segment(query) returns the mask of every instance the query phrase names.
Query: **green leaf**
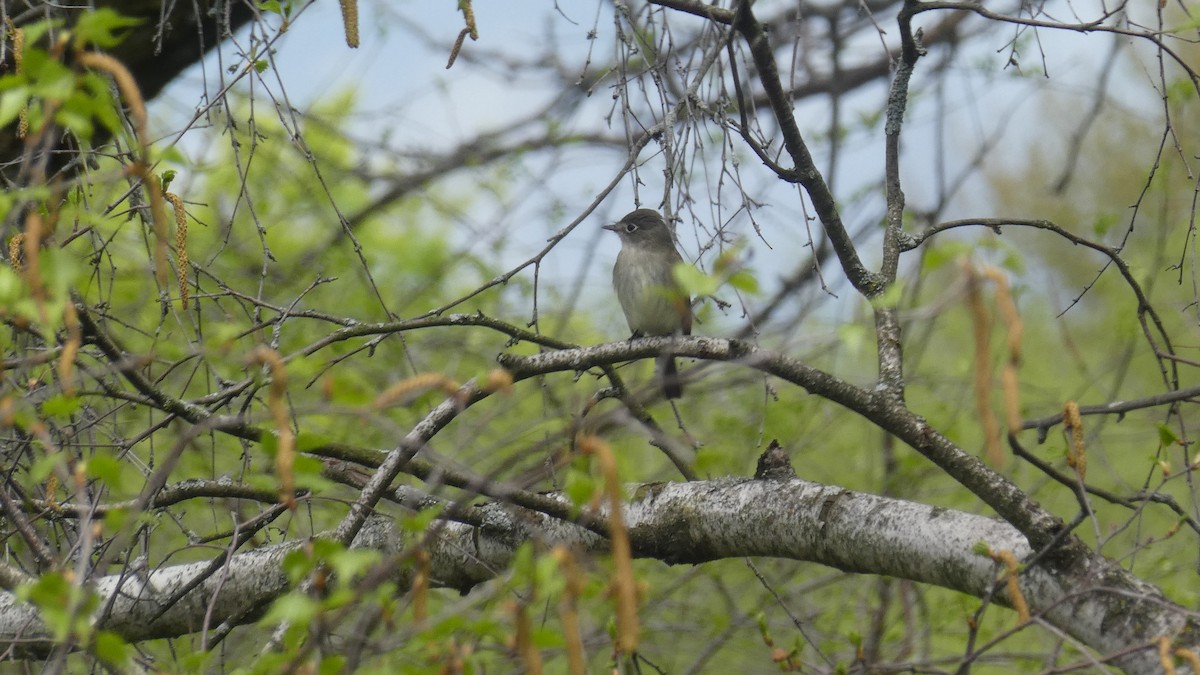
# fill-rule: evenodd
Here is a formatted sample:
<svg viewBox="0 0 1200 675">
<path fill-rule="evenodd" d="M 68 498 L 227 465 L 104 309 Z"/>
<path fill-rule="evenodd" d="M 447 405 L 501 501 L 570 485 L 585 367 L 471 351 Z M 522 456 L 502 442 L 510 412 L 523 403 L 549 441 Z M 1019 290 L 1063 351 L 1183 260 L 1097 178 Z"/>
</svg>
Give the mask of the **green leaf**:
<svg viewBox="0 0 1200 675">
<path fill-rule="evenodd" d="M 563 493 L 573 504 L 580 505 L 587 504 L 596 491 L 596 482 L 594 478 L 584 471 L 572 470 L 567 473 L 566 481 L 563 487 Z"/>
<path fill-rule="evenodd" d="M 294 3 L 290 0 L 282 2 L 279 0 L 263 0 L 259 5 L 260 9 L 265 12 L 275 13 L 285 18 L 290 17 L 294 10 Z"/>
<path fill-rule="evenodd" d="M 127 29 L 142 23 L 141 19 L 125 16 L 110 8 L 104 7 L 81 14 L 72 30 L 76 47 L 80 48 L 89 44 L 105 49 L 111 48 L 121 43 L 128 34 Z"/>
<path fill-rule="evenodd" d="M 71 96 L 77 89 L 77 81 L 76 74 L 68 67 L 40 50 L 31 50 L 27 55 L 24 65 L 25 76 L 31 87 L 31 95 L 38 98 L 55 101 L 62 101 Z"/>
<path fill-rule="evenodd" d="M 330 558 L 330 563 L 340 582 L 347 584 L 369 570 L 381 560 L 382 554 L 378 551 L 367 549 L 352 549 L 343 551 L 337 555 Z"/>
<path fill-rule="evenodd" d="M 1178 437 L 1168 425 L 1159 423 L 1158 427 L 1159 441 L 1162 446 L 1170 446 L 1178 444 L 1179 440 Z"/>
<path fill-rule="evenodd" d="M 35 460 L 30 468 L 29 473 L 30 478 L 35 482 L 40 482 L 49 477 L 56 467 L 64 464 L 65 460 L 61 454 L 54 454 L 46 455 L 44 454 Z M 39 446 L 41 442 L 35 441 Z"/>
<path fill-rule="evenodd" d="M 693 463 L 693 467 L 697 474 L 701 476 L 718 474 L 726 465 L 726 460 L 725 453 L 713 447 L 705 447 L 700 449 L 696 452 L 695 459 Z"/>
<path fill-rule="evenodd" d="M 121 106 L 114 96 L 107 77 L 91 72 L 84 75 L 78 95 L 64 103 L 81 114 L 87 114 L 109 131 L 113 136 L 119 136 L 125 132 L 124 122 L 120 113 Z"/>
<path fill-rule="evenodd" d="M 322 658 L 318 667 L 318 675 L 338 675 L 346 671 L 346 667 L 348 662 L 347 657 L 340 655 L 333 655 Z"/>
<path fill-rule="evenodd" d="M 31 51 L 43 51 L 31 49 L 28 45 L 37 44 L 41 37 L 51 30 L 59 28 L 65 25 L 65 21 L 61 19 L 47 19 L 20 26 L 25 35 L 25 54 L 27 59 Z"/>
<path fill-rule="evenodd" d="M 313 558 L 324 563 L 341 554 L 347 550 L 345 546 L 336 541 L 326 538 L 317 538 L 312 541 L 310 545 Z"/>
<path fill-rule="evenodd" d="M 19 587 L 17 591 L 18 597 L 22 600 L 37 604 L 52 603 L 58 603 L 64 599 L 65 595 L 69 592 L 70 586 L 61 572 L 49 571 L 36 578 L 33 583 Z"/>
<path fill-rule="evenodd" d="M 847 636 L 851 644 L 857 648 L 861 648 L 863 643 L 863 639 L 861 634 L 856 631 L 851 631 L 848 636 Z"/>
<path fill-rule="evenodd" d="M 74 635 L 76 639 L 87 640 L 90 629 L 90 613 L 98 604 L 98 597 L 83 587 L 76 586 L 68 581 L 62 572 L 47 572 L 38 577 L 36 581 L 18 588 L 17 593 L 18 597 L 35 605 L 41 610 L 42 617 L 57 642 L 64 642 L 68 636 Z"/>
<path fill-rule="evenodd" d="M 760 292 L 760 287 L 757 278 L 749 271 L 744 269 L 736 272 L 729 278 L 729 284 L 739 291 L 751 294 L 756 294 Z"/>
<path fill-rule="evenodd" d="M 131 646 L 126 642 L 116 632 L 101 630 L 96 635 L 92 647 L 95 655 L 115 670 L 120 671 L 131 665 L 130 661 L 132 654 Z"/>
<path fill-rule="evenodd" d="M 880 294 L 871 299 L 871 303 L 873 307 L 882 309 L 887 308 L 894 308 L 898 306 L 903 294 L 903 285 L 897 282 L 891 285 Z"/>
<path fill-rule="evenodd" d="M 95 127 L 91 116 L 81 112 L 77 106 L 63 104 L 55 113 L 54 118 L 56 123 L 69 130 L 78 137 L 89 141 L 94 137 Z"/>
<path fill-rule="evenodd" d="M 46 248 L 41 251 L 39 261 L 43 276 L 42 281 L 46 286 L 51 298 L 65 301 L 68 297 L 69 290 L 74 287 L 82 269 L 80 261 L 73 255 L 56 248 Z"/>
<path fill-rule="evenodd" d="M 323 464 L 321 460 L 315 457 L 297 454 L 293 462 L 293 475 L 297 487 L 309 490 L 316 493 L 332 488 L 336 483 L 325 478 L 323 474 Z M 300 447 L 296 447 L 297 452 L 303 451 Z"/>
<path fill-rule="evenodd" d="M 109 485 L 116 486 L 121 485 L 122 463 L 113 457 L 102 454 L 98 454 L 89 458 L 86 462 L 86 469 L 87 475 L 91 476 Z"/>
<path fill-rule="evenodd" d="M 412 533 L 422 533 L 426 531 L 439 514 L 438 509 L 426 509 L 406 516 L 401 519 L 401 526 L 404 531 Z"/>
<path fill-rule="evenodd" d="M 304 549 L 297 549 L 288 553 L 284 558 L 281 564 L 281 567 L 291 584 L 296 585 L 309 574 L 315 567 L 317 563 L 316 558 L 308 551 Z"/>
<path fill-rule="evenodd" d="M 513 555 L 510 563 L 512 574 L 512 578 L 523 581 L 527 581 L 532 579 L 534 571 L 534 552 L 531 542 L 526 541 L 519 544 Z"/>
<path fill-rule="evenodd" d="M 0 267 L 0 307 L 9 308 L 13 306 L 20 297 L 24 294 L 22 282 L 18 274 L 7 265 L 4 265 Z M 10 315 L 8 310 L 0 310 L 0 316 Z"/>
<path fill-rule="evenodd" d="M 686 294 L 692 296 L 704 296 L 713 295 L 719 286 L 718 280 L 714 277 L 705 273 L 694 266 L 683 263 L 677 263 L 672 270 L 673 277 Z"/>
<path fill-rule="evenodd" d="M 302 477 L 309 478 L 321 476 L 323 469 L 323 463 L 318 459 L 311 456 L 297 455 L 293 461 L 293 473 L 297 478 Z"/>
<path fill-rule="evenodd" d="M 60 393 L 52 396 L 43 401 L 40 406 L 41 414 L 49 418 L 61 421 L 66 421 L 82 407 L 82 402 L 78 397 L 65 395 Z"/>
<path fill-rule="evenodd" d="M 330 445 L 332 441 L 330 437 L 325 435 L 305 432 L 301 432 L 296 435 L 295 447 L 298 452 L 309 452 L 315 449 L 326 447 Z"/>
<path fill-rule="evenodd" d="M 307 626 L 320 612 L 320 602 L 300 593 L 289 593 L 279 598 L 271 607 L 261 621 L 266 624 L 280 624 L 286 622 L 291 624 L 295 627 Z"/>
<path fill-rule="evenodd" d="M 1103 213 L 1096 217 L 1092 227 L 1094 232 L 1098 237 L 1102 237 L 1110 231 L 1114 226 L 1118 224 L 1118 219 L 1114 214 L 1108 213 Z"/>
<path fill-rule="evenodd" d="M 21 85 L 9 89 L 0 95 L 0 127 L 7 127 L 17 119 L 21 112 L 28 106 L 31 89 L 28 85 Z"/>
<path fill-rule="evenodd" d="M 69 633 L 69 618 L 62 609 L 70 604 L 71 587 L 61 572 L 47 572 L 38 577 L 35 582 L 19 587 L 16 594 L 18 598 L 41 608 L 44 621 L 54 636 L 55 640 L 61 642 Z"/>
<path fill-rule="evenodd" d="M 848 354 L 853 355 L 857 355 L 863 353 L 870 333 L 867 327 L 860 324 L 847 323 L 838 326 L 837 331 L 840 341 Z"/>
<path fill-rule="evenodd" d="M 215 650 L 199 650 L 194 652 L 181 652 L 173 657 L 173 670 L 178 673 L 203 673 L 210 672 L 209 666 L 213 658 L 212 656 Z"/>
<path fill-rule="evenodd" d="M 103 523 L 107 532 L 118 532 L 123 531 L 126 526 L 130 521 L 130 517 L 134 514 L 128 509 L 114 508 L 109 510 L 104 514 Z M 152 518 L 148 512 L 143 512 L 148 518 Z"/>
<path fill-rule="evenodd" d="M 924 249 L 922 257 L 922 266 L 925 271 L 933 271 L 941 268 L 964 257 L 969 256 L 974 249 L 974 245 L 969 243 L 953 241 L 940 241 L 935 244 Z"/>
</svg>

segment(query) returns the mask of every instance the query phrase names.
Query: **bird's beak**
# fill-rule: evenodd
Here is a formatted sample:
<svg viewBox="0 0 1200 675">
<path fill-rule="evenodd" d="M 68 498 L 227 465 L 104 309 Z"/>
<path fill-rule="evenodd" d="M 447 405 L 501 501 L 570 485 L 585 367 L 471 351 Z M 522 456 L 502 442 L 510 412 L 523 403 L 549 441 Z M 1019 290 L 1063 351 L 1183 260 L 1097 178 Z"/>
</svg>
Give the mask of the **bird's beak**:
<svg viewBox="0 0 1200 675">
<path fill-rule="evenodd" d="M 602 226 L 602 230 L 603 229 L 614 232 L 618 232 L 618 227 L 615 223 L 613 224 L 607 224 Z"/>
</svg>

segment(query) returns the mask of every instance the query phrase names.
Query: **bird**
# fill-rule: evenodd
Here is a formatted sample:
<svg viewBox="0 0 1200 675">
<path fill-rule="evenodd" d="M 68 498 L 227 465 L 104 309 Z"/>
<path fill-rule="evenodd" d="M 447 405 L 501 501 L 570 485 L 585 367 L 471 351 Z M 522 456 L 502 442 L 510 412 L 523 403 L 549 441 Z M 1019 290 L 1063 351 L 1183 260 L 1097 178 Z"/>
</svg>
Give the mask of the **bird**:
<svg viewBox="0 0 1200 675">
<path fill-rule="evenodd" d="M 690 298 L 674 278 L 673 267 L 684 262 L 674 243 L 672 232 L 663 218 L 656 210 L 643 208 L 632 211 L 617 222 L 602 227 L 619 235 L 622 247 L 613 269 L 613 285 L 633 338 L 647 336 L 690 335 L 693 321 Z M 663 395 L 670 400 L 682 397 L 682 385 L 679 379 L 674 356 L 661 354 L 656 360 L 657 375 Z"/>
</svg>

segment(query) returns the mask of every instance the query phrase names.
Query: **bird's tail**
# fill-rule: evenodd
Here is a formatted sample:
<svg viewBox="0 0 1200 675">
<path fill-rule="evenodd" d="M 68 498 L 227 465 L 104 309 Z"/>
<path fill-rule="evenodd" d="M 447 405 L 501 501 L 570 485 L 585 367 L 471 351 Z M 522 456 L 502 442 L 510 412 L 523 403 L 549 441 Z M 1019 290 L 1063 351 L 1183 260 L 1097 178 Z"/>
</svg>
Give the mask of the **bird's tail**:
<svg viewBox="0 0 1200 675">
<path fill-rule="evenodd" d="M 682 385 L 678 373 L 674 357 L 669 355 L 657 357 L 657 369 L 659 376 L 660 384 L 664 397 L 668 399 L 679 399 L 682 395 Z"/>
</svg>

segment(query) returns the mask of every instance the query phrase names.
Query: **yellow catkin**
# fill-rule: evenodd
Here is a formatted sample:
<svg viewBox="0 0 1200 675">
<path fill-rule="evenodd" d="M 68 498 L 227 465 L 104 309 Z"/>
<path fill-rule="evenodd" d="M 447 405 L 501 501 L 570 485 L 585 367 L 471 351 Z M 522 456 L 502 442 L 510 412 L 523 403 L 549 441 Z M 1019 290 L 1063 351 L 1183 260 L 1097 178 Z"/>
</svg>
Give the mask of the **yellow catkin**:
<svg viewBox="0 0 1200 675">
<path fill-rule="evenodd" d="M 526 601 L 514 602 L 512 610 L 514 614 L 515 632 L 513 648 L 520 655 L 523 665 L 522 672 L 533 675 L 540 675 L 543 671 L 543 663 L 539 652 L 533 640 L 533 628 Z"/>
<path fill-rule="evenodd" d="M 973 328 L 974 346 L 974 389 L 977 414 L 984 434 L 985 453 L 993 466 L 999 466 L 1003 460 L 1000 427 L 991 406 L 991 387 L 993 375 L 990 350 L 991 318 L 984 304 L 981 287 L 982 278 L 978 271 L 967 261 L 963 261 L 963 267 L 967 281 L 967 302 Z"/>
<path fill-rule="evenodd" d="M 181 308 L 187 310 L 189 303 L 189 287 L 187 283 L 187 276 L 189 261 L 187 247 L 187 221 L 182 199 L 174 193 L 168 192 L 163 196 L 172 206 L 174 210 L 176 229 L 177 269 L 177 278 L 181 299 Z"/>
<path fill-rule="evenodd" d="M 283 360 L 275 350 L 264 345 L 256 348 L 249 358 L 252 365 L 267 364 L 271 374 L 271 381 L 268 391 L 268 408 L 275 426 L 278 439 L 278 448 L 275 461 L 275 469 L 280 481 L 280 500 L 291 509 L 296 509 L 293 468 L 295 459 L 295 437 L 289 423 L 285 401 L 287 384 L 287 375 Z"/>
<path fill-rule="evenodd" d="M 51 473 L 47 478 L 44 488 L 44 492 L 47 498 L 46 501 L 52 506 L 52 510 L 58 511 L 58 503 L 55 497 L 59 487 L 58 479 L 56 473 Z"/>
<path fill-rule="evenodd" d="M 470 37 L 474 40 L 478 40 L 479 36 L 471 0 L 460 0 L 459 6 L 463 13 L 466 27 L 469 31 Z"/>
<path fill-rule="evenodd" d="M 121 95 L 129 109 L 134 123 L 136 137 L 142 151 L 141 155 L 144 159 L 148 145 L 148 116 L 144 100 L 133 76 L 121 62 L 111 56 L 97 52 L 83 51 L 76 55 L 77 62 L 84 67 L 105 72 L 114 80 Z"/>
<path fill-rule="evenodd" d="M 455 62 L 467 36 L 470 36 L 473 41 L 477 41 L 479 37 L 478 31 L 472 5 L 470 0 L 459 0 L 459 7 L 464 16 L 465 26 L 459 33 L 453 46 L 446 66 L 446 70 L 452 67 Z"/>
<path fill-rule="evenodd" d="M 448 394 L 454 393 L 459 385 L 452 379 L 439 373 L 426 373 L 416 375 L 391 385 L 385 391 L 378 395 L 373 405 L 377 410 L 395 405 L 399 401 L 408 401 L 425 392 L 435 389 L 441 390 Z"/>
<path fill-rule="evenodd" d="M 24 231 L 21 241 L 22 247 L 22 269 L 30 294 L 36 305 L 40 320 L 45 324 L 49 324 L 49 318 L 46 306 L 46 296 L 40 268 L 40 247 L 44 230 L 44 224 L 41 216 L 36 209 L 32 209 L 27 213 Z"/>
<path fill-rule="evenodd" d="M 1030 617 L 1029 607 L 1019 586 L 1019 563 L 1012 551 L 1008 550 L 1001 550 L 994 556 L 1004 564 L 1006 569 L 1005 574 L 1006 589 L 1013 607 L 1018 616 L 1018 625 L 1022 625 L 1029 621 Z"/>
<path fill-rule="evenodd" d="M 416 569 L 412 585 L 413 611 L 414 620 L 419 626 L 428 616 L 428 595 L 430 584 L 430 555 L 423 549 L 418 549 L 415 554 Z"/>
<path fill-rule="evenodd" d="M 360 46 L 359 35 L 359 20 L 357 0 L 340 0 L 346 43 L 350 48 L 356 48 Z"/>
<path fill-rule="evenodd" d="M 64 317 L 64 322 L 67 329 L 67 340 L 64 345 L 63 350 L 58 362 L 58 371 L 65 395 L 74 396 L 76 392 L 76 387 L 74 375 L 74 362 L 82 342 L 81 329 L 74 303 L 69 302 L 65 304 Z"/>
<path fill-rule="evenodd" d="M 8 253 L 11 268 L 19 274 L 23 271 L 22 255 L 24 236 L 24 232 L 18 232 L 9 240 Z"/>
<path fill-rule="evenodd" d="M 41 298 L 41 278 L 39 272 L 40 248 L 43 229 L 43 222 L 39 213 L 31 209 L 27 214 L 24 232 L 21 238 L 22 248 L 22 258 L 23 268 L 26 273 L 27 280 L 31 287 L 33 295 L 37 298 Z"/>
<path fill-rule="evenodd" d="M 1164 675 L 1175 675 L 1176 671 L 1171 652 L 1171 640 L 1166 636 L 1161 636 L 1156 640 L 1160 662 Z"/>
<path fill-rule="evenodd" d="M 492 392 L 510 393 L 512 387 L 513 381 L 512 373 L 500 368 L 490 370 L 487 376 L 485 386 L 485 391 Z"/>
<path fill-rule="evenodd" d="M 25 38 L 25 32 L 20 28 L 16 27 L 10 16 L 5 16 L 5 21 L 11 41 L 11 53 L 13 54 L 14 72 L 19 75 L 23 72 L 23 61 Z M 28 114 L 28 106 L 23 104 L 18 114 L 17 138 L 23 139 L 27 137 L 29 129 Z"/>
<path fill-rule="evenodd" d="M 1075 470 L 1081 481 L 1085 480 L 1086 476 L 1087 462 L 1082 420 L 1078 405 L 1075 401 L 1067 401 L 1064 407 L 1063 419 L 1065 429 L 1070 435 L 1067 457 L 1068 465 Z"/>
<path fill-rule="evenodd" d="M 156 279 L 160 285 L 165 285 L 167 280 L 167 244 L 164 200 L 160 183 L 149 167 L 148 117 L 144 99 L 132 75 L 120 61 L 108 55 L 96 52 L 84 51 L 76 55 L 77 62 L 82 66 L 107 73 L 114 81 L 130 112 L 141 159 L 131 169 L 148 187 L 151 210 L 151 216 L 156 242 L 154 250 Z"/>
<path fill-rule="evenodd" d="M 562 623 L 562 634 L 569 675 L 586 675 L 586 654 L 582 638 L 582 632 L 578 609 L 578 602 L 584 588 L 584 580 L 582 571 L 575 556 L 569 548 L 557 545 L 550 554 L 558 564 L 565 581 L 562 599 L 560 603 L 560 612 Z"/>
<path fill-rule="evenodd" d="M 1177 648 L 1174 652 L 1175 656 L 1180 658 L 1187 662 L 1193 673 L 1200 673 L 1200 654 L 1193 650 L 1184 648 Z"/>
<path fill-rule="evenodd" d="M 995 286 L 997 309 L 1006 326 L 1006 343 L 1007 357 L 1001 377 L 1006 416 L 1006 422 L 1010 432 L 1020 431 L 1022 424 L 1017 372 L 1021 359 L 1021 348 L 1023 336 L 1023 323 L 1014 301 L 1006 278 L 1001 271 L 993 267 L 987 267 L 983 273 Z"/>
<path fill-rule="evenodd" d="M 11 16 L 6 15 L 4 18 L 5 23 L 11 42 L 11 52 L 13 56 L 14 71 L 17 75 L 23 72 L 23 52 L 25 40 L 25 32 L 20 28 L 16 26 L 12 20 Z"/>
<path fill-rule="evenodd" d="M 639 639 L 639 623 L 637 611 L 637 586 L 633 570 L 631 547 L 628 533 L 623 522 L 621 490 L 615 457 L 607 444 L 595 436 L 581 436 L 576 445 L 583 454 L 597 457 L 604 483 L 604 492 L 609 505 L 611 553 L 613 561 L 612 591 L 617 609 L 616 624 L 617 631 L 616 651 L 624 656 L 636 653 Z"/>
<path fill-rule="evenodd" d="M 168 248 L 165 209 L 165 201 L 158 176 L 151 172 L 146 165 L 140 164 L 136 168 L 143 180 L 147 184 L 150 197 L 152 223 L 155 236 L 154 259 L 156 279 L 160 285 L 165 285 L 167 281 L 167 254 Z"/>
</svg>

